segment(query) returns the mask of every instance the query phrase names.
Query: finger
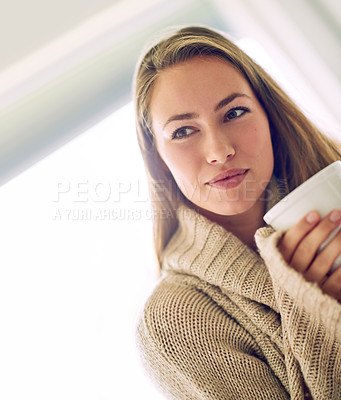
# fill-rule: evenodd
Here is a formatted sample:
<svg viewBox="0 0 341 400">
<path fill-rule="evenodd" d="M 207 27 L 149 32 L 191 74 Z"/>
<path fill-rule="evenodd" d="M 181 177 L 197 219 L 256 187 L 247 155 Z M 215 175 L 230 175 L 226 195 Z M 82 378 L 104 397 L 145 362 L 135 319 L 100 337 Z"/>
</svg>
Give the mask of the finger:
<svg viewBox="0 0 341 400">
<path fill-rule="evenodd" d="M 341 222 L 341 210 L 333 210 L 313 229 L 304 237 L 297 247 L 295 252 L 289 264 L 296 270 L 300 272 L 305 272 L 313 264 L 314 260 L 317 256 L 318 250 L 322 244 Z M 327 262 L 328 256 L 325 254 L 323 258 L 325 262 Z M 332 264 L 328 263 L 328 265 L 330 268 Z"/>
<path fill-rule="evenodd" d="M 341 232 L 340 230 L 325 248 L 318 254 L 316 258 L 311 265 L 304 274 L 305 278 L 309 281 L 318 283 L 320 285 L 326 281 L 329 277 L 330 271 L 335 261 L 341 253 Z"/>
<path fill-rule="evenodd" d="M 279 250 L 284 258 L 289 265 L 292 257 L 295 252 L 297 247 L 302 240 L 317 224 L 320 220 L 320 214 L 316 211 L 311 211 L 295 225 L 285 233 L 281 240 L 279 244 Z"/>
<path fill-rule="evenodd" d="M 341 300 L 341 267 L 337 269 L 325 280 L 325 282 L 321 285 L 321 289 L 327 294 L 339 301 Z"/>
</svg>

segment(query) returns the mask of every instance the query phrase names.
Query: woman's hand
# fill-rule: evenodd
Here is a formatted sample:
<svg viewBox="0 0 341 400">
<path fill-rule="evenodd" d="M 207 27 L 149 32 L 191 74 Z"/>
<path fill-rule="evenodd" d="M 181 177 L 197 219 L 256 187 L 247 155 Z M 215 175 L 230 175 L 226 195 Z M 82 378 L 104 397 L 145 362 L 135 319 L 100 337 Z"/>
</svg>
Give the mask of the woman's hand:
<svg viewBox="0 0 341 400">
<path fill-rule="evenodd" d="M 278 248 L 286 262 L 293 268 L 300 273 L 309 281 L 317 283 L 325 293 L 341 302 L 341 267 L 330 273 L 334 261 L 341 253 L 341 230 L 319 253 L 318 250 L 321 245 L 336 228 L 341 222 L 341 210 L 334 210 L 322 219 L 317 211 L 312 211 L 285 233 L 280 242 Z"/>
</svg>

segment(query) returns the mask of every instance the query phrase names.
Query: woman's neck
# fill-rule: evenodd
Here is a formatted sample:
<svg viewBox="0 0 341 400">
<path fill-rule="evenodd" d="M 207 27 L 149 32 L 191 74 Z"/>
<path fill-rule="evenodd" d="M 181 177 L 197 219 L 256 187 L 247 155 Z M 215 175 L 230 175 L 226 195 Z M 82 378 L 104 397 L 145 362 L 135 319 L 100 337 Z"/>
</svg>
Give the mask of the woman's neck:
<svg viewBox="0 0 341 400">
<path fill-rule="evenodd" d="M 239 214 L 226 216 L 213 213 L 209 211 L 201 209 L 199 212 L 207 218 L 216 223 L 220 225 L 228 231 L 232 233 L 237 237 L 245 244 L 251 248 L 255 250 L 256 248 L 256 244 L 254 238 L 256 230 L 264 225 L 263 217 L 265 208 L 265 201 L 260 199 L 252 206 L 252 207 L 243 213 Z"/>
</svg>

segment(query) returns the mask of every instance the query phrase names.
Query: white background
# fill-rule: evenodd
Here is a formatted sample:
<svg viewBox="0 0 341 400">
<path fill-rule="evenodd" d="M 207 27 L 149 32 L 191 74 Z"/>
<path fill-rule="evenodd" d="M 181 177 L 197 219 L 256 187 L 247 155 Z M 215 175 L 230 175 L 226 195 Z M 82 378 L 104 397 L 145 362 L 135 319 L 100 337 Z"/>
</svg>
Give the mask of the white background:
<svg viewBox="0 0 341 400">
<path fill-rule="evenodd" d="M 0 288 L 0 398 L 6 400 L 14 399 L 57 400 L 132 399 L 141 398 L 160 399 L 140 368 L 135 345 L 135 326 L 138 313 L 156 279 L 156 269 L 152 253 L 151 226 L 144 171 L 136 143 L 132 105 L 128 105 L 0 188 L 1 251 Z"/>
</svg>

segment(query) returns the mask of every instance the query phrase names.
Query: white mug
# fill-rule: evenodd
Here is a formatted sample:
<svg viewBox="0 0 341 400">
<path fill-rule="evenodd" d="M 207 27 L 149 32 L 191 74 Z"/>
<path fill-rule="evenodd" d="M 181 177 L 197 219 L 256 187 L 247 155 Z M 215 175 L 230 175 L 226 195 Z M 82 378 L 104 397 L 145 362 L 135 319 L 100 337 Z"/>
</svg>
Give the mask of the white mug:
<svg viewBox="0 0 341 400">
<path fill-rule="evenodd" d="M 317 210 L 323 219 L 332 209 L 341 209 L 341 161 L 336 161 L 323 169 L 310 178 L 291 192 L 267 212 L 264 216 L 265 222 L 277 230 L 287 230 L 295 224 L 305 215 L 310 211 Z M 319 250 L 321 250 L 325 247 L 341 228 L 340 224 L 321 246 Z M 341 253 L 335 261 L 330 272 L 341 266 Z"/>
</svg>

